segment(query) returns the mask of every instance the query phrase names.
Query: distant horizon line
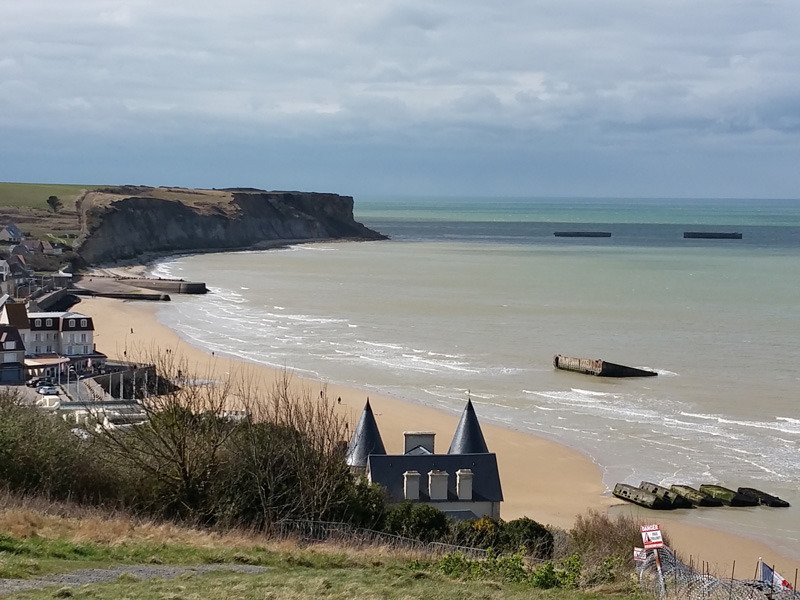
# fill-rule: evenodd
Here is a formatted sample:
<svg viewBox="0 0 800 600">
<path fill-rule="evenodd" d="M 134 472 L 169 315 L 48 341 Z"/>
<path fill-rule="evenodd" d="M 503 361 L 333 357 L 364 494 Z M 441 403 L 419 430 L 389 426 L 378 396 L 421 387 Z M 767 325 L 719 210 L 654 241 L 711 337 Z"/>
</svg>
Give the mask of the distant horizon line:
<svg viewBox="0 0 800 600">
<path fill-rule="evenodd" d="M 438 199 L 483 200 L 487 199 L 500 200 L 643 200 L 648 201 L 671 200 L 693 200 L 770 201 L 793 202 L 800 201 L 800 197 L 742 196 L 718 196 L 706 195 L 686 196 L 666 195 L 648 196 L 623 194 L 601 195 L 596 196 L 548 194 L 537 195 L 529 194 L 486 194 L 420 193 L 411 194 L 395 193 L 355 193 L 326 191 L 297 188 L 293 189 L 270 189 L 253 185 L 198 186 L 170 184 L 132 183 L 95 183 L 73 182 L 31 181 L 0 181 L 0 184 L 21 185 L 108 187 L 129 186 L 216 190 L 235 188 L 246 188 L 259 189 L 269 192 L 297 191 L 323 193 L 333 193 L 358 199 L 377 200 L 415 200 Z"/>
</svg>

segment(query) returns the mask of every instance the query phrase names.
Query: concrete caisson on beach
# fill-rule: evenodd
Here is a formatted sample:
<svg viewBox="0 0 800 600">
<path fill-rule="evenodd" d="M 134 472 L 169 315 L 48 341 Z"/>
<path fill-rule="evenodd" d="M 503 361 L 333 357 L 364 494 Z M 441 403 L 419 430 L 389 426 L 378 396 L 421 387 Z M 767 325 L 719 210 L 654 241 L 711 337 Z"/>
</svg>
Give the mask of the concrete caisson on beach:
<svg viewBox="0 0 800 600">
<path fill-rule="evenodd" d="M 592 359 L 571 357 L 562 355 L 555 355 L 553 361 L 554 366 L 556 369 L 576 372 L 591 375 L 605 377 L 646 377 L 657 376 L 658 372 L 618 364 L 599 359 Z"/>
</svg>

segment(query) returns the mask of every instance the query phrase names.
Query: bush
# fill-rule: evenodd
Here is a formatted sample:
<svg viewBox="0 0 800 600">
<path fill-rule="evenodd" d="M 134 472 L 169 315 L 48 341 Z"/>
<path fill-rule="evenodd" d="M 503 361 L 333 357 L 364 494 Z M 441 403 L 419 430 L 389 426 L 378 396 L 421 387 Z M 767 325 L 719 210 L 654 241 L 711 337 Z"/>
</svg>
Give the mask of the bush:
<svg viewBox="0 0 800 600">
<path fill-rule="evenodd" d="M 513 548 L 515 550 L 523 548 L 529 556 L 541 558 L 551 558 L 553 553 L 553 535 L 546 527 L 531 519 L 525 517 L 502 523 L 501 534 L 502 548 L 509 550 Z"/>
<path fill-rule="evenodd" d="M 490 548 L 500 554 L 522 552 L 529 556 L 540 558 L 551 558 L 553 553 L 553 536 L 547 528 L 533 520 L 526 517 L 507 522 L 484 517 L 476 520 L 454 523 L 451 532 L 451 540 L 457 545 L 486 549 Z"/>
<path fill-rule="evenodd" d="M 82 440 L 72 433 L 69 426 L 61 419 L 21 404 L 14 393 L 3 392 L 0 396 L 0 485 L 26 494 L 35 493 L 58 499 L 71 499 L 84 502 L 116 504 L 124 497 L 128 484 L 108 461 L 103 460 L 102 453 L 94 440 Z"/>
<path fill-rule="evenodd" d="M 612 517 L 606 514 L 590 510 L 586 515 L 579 515 L 569 534 L 569 546 L 570 552 L 579 556 L 585 566 L 583 575 L 584 583 L 591 585 L 616 581 L 626 576 L 630 571 L 630 554 L 633 547 L 641 545 L 640 523 L 632 517 L 626 516 Z"/>
<path fill-rule="evenodd" d="M 402 502 L 390 508 L 386 515 L 384 527 L 385 531 L 393 534 L 416 539 L 427 542 L 441 539 L 449 532 L 449 521 L 444 513 L 430 505 L 407 502 Z"/>
<path fill-rule="evenodd" d="M 382 524 L 385 502 L 381 490 L 353 476 L 343 459 L 338 441 L 344 437 L 344 424 L 327 398 L 295 391 L 285 377 L 265 399 L 246 389 L 233 389 L 231 383 L 208 377 L 175 377 L 176 373 L 189 373 L 184 364 L 171 363 L 162 356 L 154 359 L 160 378 L 182 384 L 167 386 L 139 401 L 148 418 L 147 423 L 127 429 L 109 429 L 100 433 L 84 430 L 79 438 L 61 418 L 21 404 L 11 394 L 0 395 L 0 485 L 15 491 L 94 504 L 111 504 L 125 508 L 134 514 L 177 519 L 205 525 L 240 526 L 262 530 L 283 519 L 316 520 L 343 520 L 358 526 L 376 527 Z M 406 527 L 431 540 L 447 529 L 445 515 L 428 506 L 415 509 Z M 245 403 L 250 418 L 235 420 L 226 415 L 231 396 Z M 193 379 L 212 383 L 185 384 Z"/>
<path fill-rule="evenodd" d="M 544 589 L 549 589 L 557 587 L 561 584 L 561 580 L 552 562 L 548 560 L 538 566 L 531 575 L 530 582 L 533 587 Z"/>
</svg>

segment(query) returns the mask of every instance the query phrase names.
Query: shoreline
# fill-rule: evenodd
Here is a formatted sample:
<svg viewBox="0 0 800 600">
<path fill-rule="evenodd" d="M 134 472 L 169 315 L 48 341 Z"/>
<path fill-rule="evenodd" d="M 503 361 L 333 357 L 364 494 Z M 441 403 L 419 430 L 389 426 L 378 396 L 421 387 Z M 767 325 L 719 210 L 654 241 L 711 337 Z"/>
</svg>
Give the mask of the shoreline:
<svg viewBox="0 0 800 600">
<path fill-rule="evenodd" d="M 147 277 L 155 279 L 164 279 L 152 276 L 152 267 L 159 261 L 166 259 L 172 259 L 197 255 L 259 251 L 281 249 L 297 245 L 316 243 L 361 242 L 388 241 L 389 237 L 382 234 L 379 238 L 358 237 L 348 238 L 307 238 L 268 240 L 247 246 L 225 248 L 187 249 L 146 253 L 133 258 L 119 260 L 101 264 L 90 265 L 76 273 L 75 276 L 98 276 L 120 278 L 133 278 Z"/>
<path fill-rule="evenodd" d="M 740 565 L 754 564 L 759 556 L 769 557 L 780 572 L 789 573 L 800 561 L 797 556 L 779 552 L 762 541 L 690 523 L 679 515 L 638 511 L 608 495 L 599 465 L 583 452 L 548 439 L 490 422 L 483 417 L 482 424 L 490 451 L 497 453 L 505 499 L 501 507 L 502 518 L 508 520 L 525 515 L 543 523 L 569 529 L 577 515 L 590 510 L 634 515 L 637 519 L 659 521 L 681 554 L 708 561 L 720 574 L 729 573 L 733 559 Z M 125 349 L 137 348 L 144 351 L 170 348 L 202 371 L 224 374 L 233 373 L 257 380 L 262 389 L 281 376 L 283 370 L 240 358 L 211 354 L 197 347 L 157 319 L 158 306 L 144 302 L 123 302 L 111 299 L 91 298 L 82 300 L 80 310 L 93 315 L 98 333 L 98 348 L 112 357 L 121 357 Z M 388 452 L 402 452 L 402 431 L 425 428 L 437 432 L 436 448 L 446 447 L 454 430 L 459 414 L 388 396 L 294 374 L 293 381 L 315 393 L 326 387 L 331 398 L 342 397 L 341 410 L 353 427 L 368 395 L 372 404 Z M 135 333 L 128 333 L 131 323 Z"/>
</svg>

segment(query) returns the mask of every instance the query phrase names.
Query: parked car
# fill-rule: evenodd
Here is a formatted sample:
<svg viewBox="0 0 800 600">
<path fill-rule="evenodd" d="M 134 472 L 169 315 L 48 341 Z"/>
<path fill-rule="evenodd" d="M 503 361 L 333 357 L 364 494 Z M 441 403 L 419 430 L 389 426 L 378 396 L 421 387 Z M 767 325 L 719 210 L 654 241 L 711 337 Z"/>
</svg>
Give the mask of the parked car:
<svg viewBox="0 0 800 600">
<path fill-rule="evenodd" d="M 53 380 L 49 377 L 35 377 L 27 382 L 27 386 L 36 388 L 44 386 L 53 386 Z"/>
<path fill-rule="evenodd" d="M 53 395 L 58 396 L 59 392 L 57 388 L 51 385 L 49 386 L 43 386 L 38 388 L 36 393 L 43 395 Z"/>
</svg>

